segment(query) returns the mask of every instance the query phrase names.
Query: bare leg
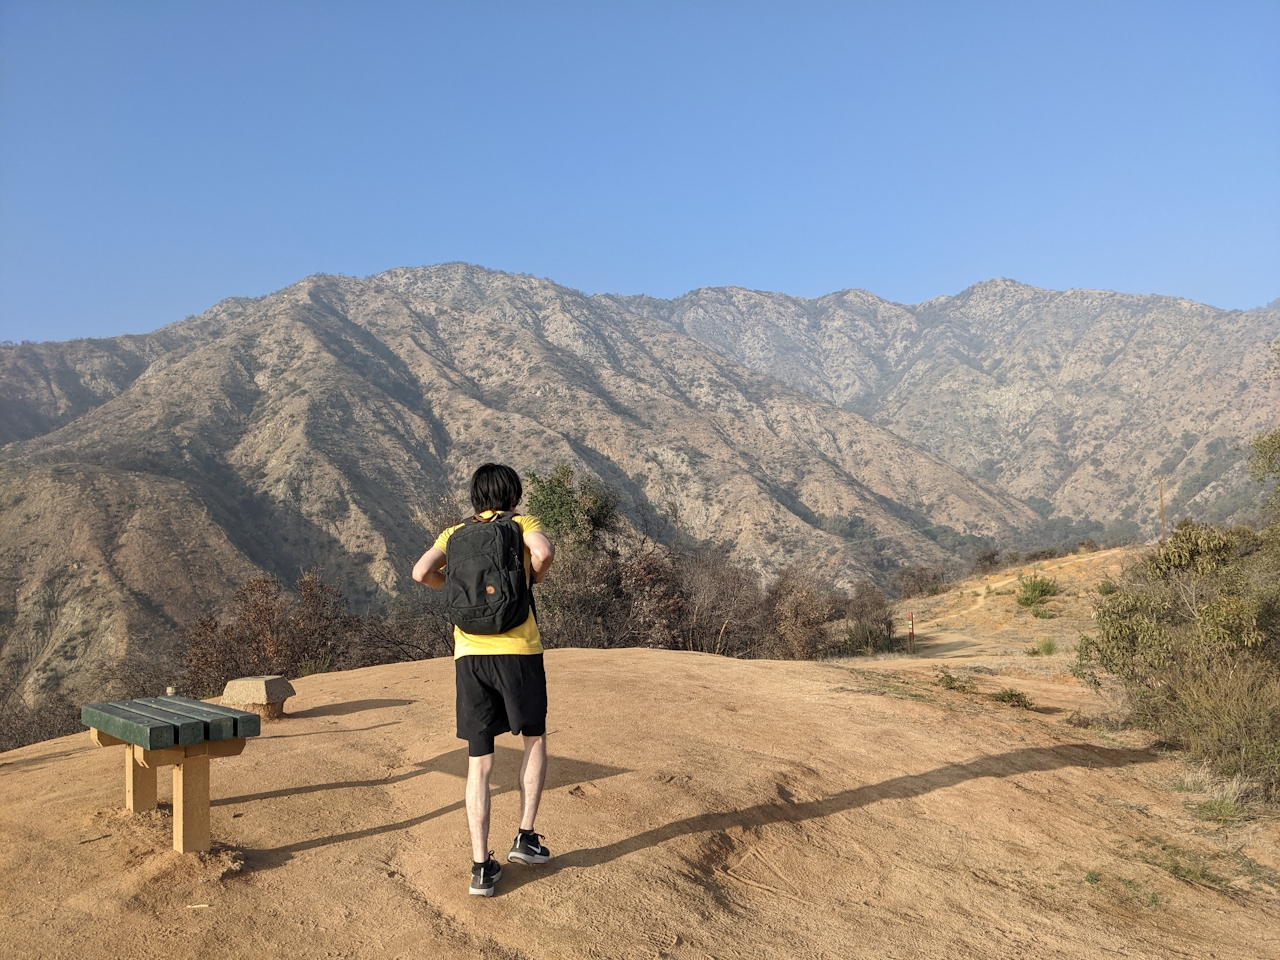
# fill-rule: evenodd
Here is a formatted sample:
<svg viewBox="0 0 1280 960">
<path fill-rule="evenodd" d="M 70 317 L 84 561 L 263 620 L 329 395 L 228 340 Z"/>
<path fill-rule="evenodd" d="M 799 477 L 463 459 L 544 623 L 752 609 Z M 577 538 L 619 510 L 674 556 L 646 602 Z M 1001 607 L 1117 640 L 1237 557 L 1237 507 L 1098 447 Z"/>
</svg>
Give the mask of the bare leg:
<svg viewBox="0 0 1280 960">
<path fill-rule="evenodd" d="M 545 781 L 547 756 L 547 738 L 545 734 L 538 737 L 524 737 L 524 754 L 520 775 L 521 809 L 520 829 L 527 831 L 533 830 Z"/>
<path fill-rule="evenodd" d="M 473 863 L 487 862 L 489 856 L 488 840 L 490 820 L 490 776 L 494 759 L 493 753 L 480 757 L 469 757 L 465 799 L 473 853 Z"/>
</svg>

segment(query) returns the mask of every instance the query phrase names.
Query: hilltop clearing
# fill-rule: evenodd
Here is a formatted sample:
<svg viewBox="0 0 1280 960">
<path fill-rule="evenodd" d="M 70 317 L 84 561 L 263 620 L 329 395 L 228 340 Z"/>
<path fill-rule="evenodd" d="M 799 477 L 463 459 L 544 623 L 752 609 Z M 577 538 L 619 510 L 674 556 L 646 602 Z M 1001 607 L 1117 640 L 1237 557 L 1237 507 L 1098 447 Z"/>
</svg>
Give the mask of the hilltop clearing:
<svg viewBox="0 0 1280 960">
<path fill-rule="evenodd" d="M 461 792 L 466 750 L 453 736 L 452 663 L 425 661 L 301 678 L 287 719 L 268 726 L 242 757 L 214 762 L 213 853 L 201 858 L 171 852 L 167 812 L 131 818 L 121 812 L 120 749 L 96 749 L 83 734 L 0 754 L 0 937 L 14 956 L 319 957 L 832 957 L 1262 957 L 1280 952 L 1280 852 L 1274 820 L 1224 828 L 1195 820 L 1171 785 L 1186 769 L 1135 734 L 1082 729 L 1064 722 L 1074 708 L 1092 709 L 1091 692 L 1064 681 L 1051 709 L 1023 710 L 935 685 L 925 658 L 836 663 L 740 661 L 699 654 L 629 649 L 549 651 L 551 767 L 540 828 L 557 857 L 543 869 L 506 865 L 497 898 L 482 903 L 466 895 L 468 848 Z M 493 846 L 504 853 L 515 824 L 516 741 L 504 737 L 497 756 Z"/>
</svg>

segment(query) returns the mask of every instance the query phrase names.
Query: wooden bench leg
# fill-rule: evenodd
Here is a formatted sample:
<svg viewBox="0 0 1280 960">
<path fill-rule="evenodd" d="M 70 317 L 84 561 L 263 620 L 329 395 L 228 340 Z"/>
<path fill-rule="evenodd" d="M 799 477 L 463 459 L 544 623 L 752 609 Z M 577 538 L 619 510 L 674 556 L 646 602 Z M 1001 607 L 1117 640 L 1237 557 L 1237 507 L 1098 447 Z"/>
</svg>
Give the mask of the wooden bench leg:
<svg viewBox="0 0 1280 960">
<path fill-rule="evenodd" d="M 173 848 L 181 853 L 209 851 L 210 841 L 209 756 L 187 757 L 175 766 L 173 772 Z"/>
<path fill-rule="evenodd" d="M 135 752 L 142 750 L 133 744 L 126 744 L 124 753 L 125 773 L 125 807 L 131 813 L 145 812 L 157 808 L 157 770 L 143 766 Z"/>
</svg>

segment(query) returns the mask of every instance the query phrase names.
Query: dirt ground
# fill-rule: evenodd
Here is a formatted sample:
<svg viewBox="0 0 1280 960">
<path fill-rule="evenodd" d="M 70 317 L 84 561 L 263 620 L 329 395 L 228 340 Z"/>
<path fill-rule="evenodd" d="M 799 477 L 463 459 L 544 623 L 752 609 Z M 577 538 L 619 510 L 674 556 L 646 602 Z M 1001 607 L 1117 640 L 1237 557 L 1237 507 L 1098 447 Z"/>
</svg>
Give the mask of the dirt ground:
<svg viewBox="0 0 1280 960">
<path fill-rule="evenodd" d="M 492 901 L 467 896 L 469 849 L 461 798 L 466 748 L 453 737 L 452 664 L 432 660 L 301 679 L 286 719 L 267 725 L 240 757 L 213 761 L 213 851 L 204 857 L 171 851 L 169 807 L 138 817 L 122 812 L 122 748 L 96 748 L 84 734 L 0 754 L 0 955 L 7 957 L 855 958 L 1280 957 L 1280 824 L 1263 814 L 1228 825 L 1196 818 L 1196 795 L 1174 789 L 1189 776 L 1186 763 L 1151 748 L 1140 734 L 1078 724 L 1113 707 L 1066 674 L 1067 648 L 1087 625 L 1088 591 L 1124 558 L 1112 552 L 1044 565 L 1064 589 L 1054 619 L 1036 620 L 1013 603 L 1006 572 L 916 605 L 919 655 L 818 663 L 739 661 L 679 652 L 562 650 L 549 652 L 551 766 L 539 827 L 556 857 L 542 868 L 508 864 Z M 493 847 L 504 855 L 516 827 L 518 744 L 508 736 L 496 757 Z M 986 696 L 1006 686 L 1026 692 L 1034 708 L 1014 708 Z M 1054 655 L 1031 657 L 1024 650 L 1043 635 L 1061 639 Z M 968 690 L 946 690 L 936 682 L 942 665 Z"/>
</svg>

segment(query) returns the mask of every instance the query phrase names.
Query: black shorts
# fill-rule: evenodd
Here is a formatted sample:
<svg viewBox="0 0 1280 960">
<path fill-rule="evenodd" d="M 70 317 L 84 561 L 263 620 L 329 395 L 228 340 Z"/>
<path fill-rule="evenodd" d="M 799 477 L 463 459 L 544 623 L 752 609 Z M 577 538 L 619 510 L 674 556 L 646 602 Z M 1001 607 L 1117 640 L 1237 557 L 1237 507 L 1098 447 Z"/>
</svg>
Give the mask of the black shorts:
<svg viewBox="0 0 1280 960">
<path fill-rule="evenodd" d="M 469 757 L 485 756 L 494 752 L 494 736 L 510 732 L 532 737 L 542 736 L 546 731 L 547 697 L 543 655 L 509 655 L 468 655 L 455 660 L 456 688 L 457 737 L 468 742 Z"/>
</svg>

